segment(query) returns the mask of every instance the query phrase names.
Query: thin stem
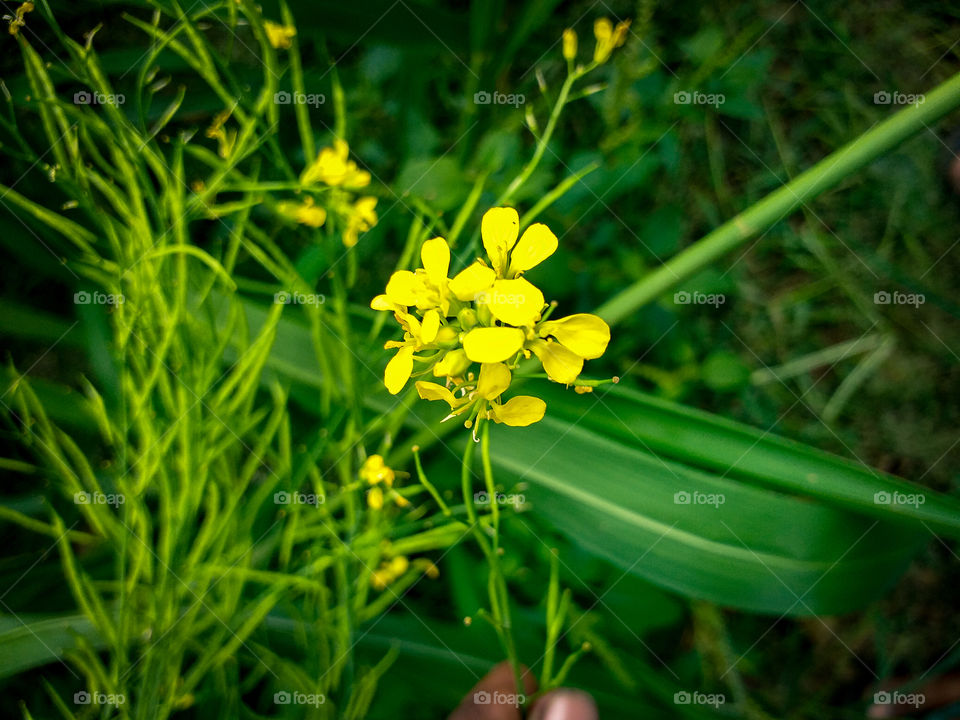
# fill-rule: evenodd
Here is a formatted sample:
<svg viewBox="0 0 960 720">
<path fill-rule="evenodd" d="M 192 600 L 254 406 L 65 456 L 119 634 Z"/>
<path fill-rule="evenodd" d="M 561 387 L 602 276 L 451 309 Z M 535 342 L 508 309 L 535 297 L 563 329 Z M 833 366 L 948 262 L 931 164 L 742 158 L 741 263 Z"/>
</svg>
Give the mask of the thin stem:
<svg viewBox="0 0 960 720">
<path fill-rule="evenodd" d="M 730 251 L 763 233 L 801 206 L 923 129 L 960 105 L 960 72 L 927 95 L 924 103 L 903 109 L 830 155 L 779 189 L 771 193 L 603 304 L 596 312 L 611 324 L 615 324 Z"/>
</svg>

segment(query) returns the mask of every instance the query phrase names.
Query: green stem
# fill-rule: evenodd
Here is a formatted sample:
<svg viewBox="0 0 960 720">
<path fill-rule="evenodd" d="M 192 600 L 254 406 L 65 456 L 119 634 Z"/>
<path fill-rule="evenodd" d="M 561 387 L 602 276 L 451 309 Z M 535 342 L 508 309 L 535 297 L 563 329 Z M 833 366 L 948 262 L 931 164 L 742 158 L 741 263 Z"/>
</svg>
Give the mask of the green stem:
<svg viewBox="0 0 960 720">
<path fill-rule="evenodd" d="M 524 167 L 520 174 L 514 178 L 508 187 L 496 200 L 495 206 L 502 206 L 510 202 L 515 192 L 527 181 L 538 165 L 553 133 L 574 82 L 582 76 L 584 72 L 568 74 L 562 86 L 544 132 L 539 140 L 533 156 Z"/>
<path fill-rule="evenodd" d="M 615 324 L 730 251 L 765 232 L 795 210 L 915 134 L 960 105 L 960 73 L 927 94 L 924 104 L 905 108 L 830 155 L 779 189 L 771 193 L 603 304 L 596 312 L 611 324 Z"/>
</svg>

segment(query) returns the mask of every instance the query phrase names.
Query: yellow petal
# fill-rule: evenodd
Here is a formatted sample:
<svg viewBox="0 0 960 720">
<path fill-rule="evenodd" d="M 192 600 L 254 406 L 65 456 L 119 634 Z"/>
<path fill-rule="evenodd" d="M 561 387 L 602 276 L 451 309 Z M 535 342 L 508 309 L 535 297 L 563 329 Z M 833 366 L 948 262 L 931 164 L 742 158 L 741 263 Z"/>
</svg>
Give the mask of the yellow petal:
<svg viewBox="0 0 960 720">
<path fill-rule="evenodd" d="M 582 371 L 584 360 L 573 352 L 558 342 L 549 342 L 538 340 L 528 346 L 540 360 L 545 371 L 552 381 L 568 385 L 572 384 Z"/>
<path fill-rule="evenodd" d="M 433 375 L 437 377 L 460 377 L 470 366 L 471 362 L 462 349 L 456 349 L 446 353 L 442 359 L 433 367 Z"/>
<path fill-rule="evenodd" d="M 436 310 L 430 310 L 424 315 L 420 331 L 420 341 L 424 344 L 431 344 L 435 339 L 440 327 L 440 313 Z"/>
<path fill-rule="evenodd" d="M 423 267 L 431 284 L 439 289 L 446 283 L 450 262 L 450 250 L 446 240 L 440 236 L 424 242 L 421 249 L 421 256 Z"/>
<path fill-rule="evenodd" d="M 470 302 L 475 300 L 477 296 L 489 288 L 497 278 L 494 270 L 484 265 L 480 261 L 476 261 L 455 276 L 449 283 L 448 287 L 457 299 L 464 302 Z"/>
<path fill-rule="evenodd" d="M 383 311 L 396 311 L 402 307 L 398 305 L 390 300 L 386 294 L 376 295 L 371 301 L 370 306 L 373 310 Z"/>
<path fill-rule="evenodd" d="M 486 363 L 481 365 L 478 381 L 477 390 L 478 394 L 485 399 L 489 400 L 493 400 L 500 396 L 509 386 L 511 381 L 511 373 L 507 366 L 502 363 Z"/>
<path fill-rule="evenodd" d="M 462 398 L 458 399 L 451 390 L 444 386 L 436 383 L 421 381 L 417 381 L 415 386 L 421 399 L 430 401 L 437 400 L 441 400 L 447 403 L 452 410 L 465 403 L 468 398 Z"/>
<path fill-rule="evenodd" d="M 422 286 L 422 280 L 416 276 L 413 272 L 406 270 L 402 270 L 394 273 L 388 282 L 386 289 L 386 296 L 390 301 L 399 305 L 406 306 L 415 305 Z"/>
<path fill-rule="evenodd" d="M 498 327 L 485 327 L 473 329 L 463 337 L 463 348 L 468 358 L 474 362 L 487 363 L 495 363 L 502 362 L 514 356 L 522 347 L 524 340 L 524 334 L 522 330 L 516 328 Z"/>
<path fill-rule="evenodd" d="M 542 338 L 551 335 L 558 341 L 582 358 L 591 359 L 600 357 L 605 350 L 610 339 L 610 329 L 606 322 L 594 314 L 580 314 L 573 315 L 554 321 L 544 322 L 540 327 L 539 333 Z"/>
<path fill-rule="evenodd" d="M 367 492 L 367 499 L 368 505 L 371 509 L 376 510 L 382 509 L 384 500 L 382 490 L 378 487 L 374 487 Z"/>
<path fill-rule="evenodd" d="M 492 404 L 489 415 L 495 422 L 513 426 L 527 426 L 539 421 L 544 417 L 546 406 L 545 402 L 538 398 L 530 396 L 515 396 L 502 405 Z"/>
<path fill-rule="evenodd" d="M 413 365 L 413 357 L 414 351 L 413 347 L 408 346 L 400 349 L 387 365 L 385 371 L 385 384 L 390 394 L 395 395 L 401 391 L 412 373 Z"/>
<path fill-rule="evenodd" d="M 555 235 L 543 223 L 538 223 L 527 228 L 512 251 L 508 275 L 510 277 L 514 277 L 519 273 L 524 272 L 537 265 L 555 252 L 558 245 L 558 241 Z"/>
<path fill-rule="evenodd" d="M 494 317 L 504 323 L 518 327 L 532 325 L 539 319 L 544 305 L 544 297 L 541 291 L 525 279 L 519 278 L 510 280 L 497 280 L 486 295 L 484 299 Z"/>
<path fill-rule="evenodd" d="M 519 217 L 517 212 L 514 208 L 501 207 L 489 209 L 484 215 L 481 224 L 481 233 L 483 244 L 497 274 L 502 275 L 506 269 L 508 254 L 517 240 L 519 229 Z"/>
</svg>

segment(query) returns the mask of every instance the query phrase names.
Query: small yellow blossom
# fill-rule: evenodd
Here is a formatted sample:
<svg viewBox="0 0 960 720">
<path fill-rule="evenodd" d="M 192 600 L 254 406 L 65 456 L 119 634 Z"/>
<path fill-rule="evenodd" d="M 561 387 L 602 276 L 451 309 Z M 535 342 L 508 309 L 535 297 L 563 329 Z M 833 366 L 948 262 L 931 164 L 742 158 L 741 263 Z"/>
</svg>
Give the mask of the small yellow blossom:
<svg viewBox="0 0 960 720">
<path fill-rule="evenodd" d="M 315 205 L 313 198 L 308 196 L 300 203 L 289 201 L 283 201 L 278 204 L 278 210 L 281 214 L 291 218 L 301 224 L 316 228 L 322 226 L 326 220 L 327 214 L 325 209 Z"/>
<path fill-rule="evenodd" d="M 366 196 L 358 199 L 351 209 L 343 236 L 343 242 L 346 247 L 353 247 L 358 243 L 359 233 L 367 231 L 377 223 L 378 219 L 375 209 L 377 197 Z"/>
<path fill-rule="evenodd" d="M 34 3 L 28 1 L 21 4 L 16 10 L 14 16 L 4 16 L 4 19 L 8 21 L 8 30 L 11 35 L 16 36 L 21 28 L 26 25 L 25 17 L 26 13 L 34 11 Z"/>
<path fill-rule="evenodd" d="M 374 487 L 367 492 L 367 502 L 369 507 L 373 510 L 379 510 L 383 508 L 384 500 L 383 491 L 378 487 Z"/>
<path fill-rule="evenodd" d="M 355 189 L 365 187 L 370 184 L 371 178 L 370 173 L 359 169 L 356 163 L 349 159 L 349 147 L 343 139 L 335 139 L 333 147 L 326 147 L 320 150 L 316 159 L 303 172 L 300 179 L 303 185 L 309 185 L 320 182 L 332 187 L 341 187 L 349 189 Z"/>
<path fill-rule="evenodd" d="M 371 485 L 376 485 L 382 482 L 388 487 L 392 487 L 395 477 L 395 472 L 385 464 L 384 458 L 380 454 L 375 454 L 368 457 L 363 464 L 359 472 L 360 478 Z"/>
<path fill-rule="evenodd" d="M 384 561 L 377 570 L 372 573 L 371 578 L 371 585 L 378 590 L 384 590 L 391 583 L 408 571 L 410 565 L 409 560 L 404 556 L 397 556 L 388 561 Z"/>
<path fill-rule="evenodd" d="M 269 42 L 274 49 L 289 49 L 292 45 L 292 40 L 296 35 L 296 31 L 295 27 L 276 23 L 269 21 L 264 21 L 264 28 Z"/>
<path fill-rule="evenodd" d="M 568 28 L 563 31 L 562 40 L 562 53 L 564 58 L 569 61 L 575 60 L 578 47 L 578 40 L 576 32 L 572 29 Z"/>
<path fill-rule="evenodd" d="M 620 22 L 614 27 L 611 21 L 605 17 L 595 20 L 594 31 L 596 42 L 594 54 L 594 62 L 603 63 L 607 61 L 615 48 L 622 46 L 626 39 L 630 24 L 629 20 Z"/>
<path fill-rule="evenodd" d="M 227 130 L 223 127 L 232 114 L 234 108 L 229 108 L 215 115 L 210 127 L 206 131 L 206 137 L 210 138 L 217 139 L 219 156 L 224 159 L 228 158 L 232 152 L 236 142 L 237 136 L 237 132 L 235 129 Z"/>
</svg>

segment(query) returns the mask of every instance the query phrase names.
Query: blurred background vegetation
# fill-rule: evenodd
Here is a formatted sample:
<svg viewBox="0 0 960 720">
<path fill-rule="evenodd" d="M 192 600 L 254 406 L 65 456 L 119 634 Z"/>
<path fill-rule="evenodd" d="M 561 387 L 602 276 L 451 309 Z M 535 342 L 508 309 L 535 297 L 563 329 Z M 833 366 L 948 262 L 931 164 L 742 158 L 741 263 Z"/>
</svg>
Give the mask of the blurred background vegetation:
<svg viewBox="0 0 960 720">
<path fill-rule="evenodd" d="M 873 100 L 876 92 L 922 93 L 958 71 L 957 10 L 942 3 L 720 2 L 474 2 L 290 0 L 304 61 L 306 91 L 331 97 L 333 71 L 344 88 L 350 149 L 374 177 L 380 222 L 359 244 L 359 287 L 378 292 L 400 254 L 411 216 L 428 206 L 452 218 L 482 174 L 500 188 L 516 174 L 536 140 L 525 127 L 530 112 L 542 128 L 565 71 L 559 44 L 562 29 L 574 26 L 586 45 L 596 16 L 633 19 L 627 46 L 590 79 L 605 86 L 569 107 L 542 162 L 516 202 L 523 212 L 562 178 L 595 162 L 599 166 L 539 218 L 558 233 L 561 248 L 538 272 L 539 284 L 566 312 L 586 312 L 893 111 Z M 620 375 L 623 383 L 829 450 L 946 492 L 958 491 L 960 360 L 958 219 L 960 200 L 946 178 L 958 147 L 955 116 L 913 139 L 769 230 L 760 240 L 685 283 L 686 290 L 725 295 L 723 305 L 682 305 L 665 296 L 617 327 L 605 358 L 594 362 L 593 376 Z M 748 717 L 816 718 L 860 716 L 878 677 L 923 677 L 935 664 L 939 675 L 960 664 L 956 599 L 960 568 L 955 550 L 935 537 L 888 596 L 862 612 L 825 619 L 776 620 L 682 601 L 584 554 L 528 515 L 507 564 L 538 588 L 546 544 L 561 546 L 570 569 L 563 578 L 588 619 L 575 641 L 609 639 L 570 679 L 592 688 L 612 673 L 595 656 L 616 653 L 627 670 L 610 684 L 611 697 L 627 682 L 654 690 L 671 673 L 658 658 L 685 672 L 679 687 L 704 687 L 745 698 Z M 1 201 L 4 354 L 33 377 L 76 385 L 79 376 L 96 376 L 101 359 L 96 335 L 69 335 L 53 349 L 32 337 L 25 309 L 44 310 L 66 328 L 74 319 L 63 303 L 72 291 L 56 246 L 47 246 Z M 54 5 L 61 25 L 75 37 L 102 24 L 93 41 L 118 93 L 133 84 L 147 41 L 123 16 L 150 17 L 150 3 L 79 1 Z M 479 557 L 460 547 L 447 556 L 443 585 L 416 590 L 410 608 L 442 608 L 450 627 L 482 662 L 498 659 L 483 632 L 454 627 L 484 591 Z M 183 66 L 165 56 L 162 74 L 171 78 L 169 93 L 187 84 L 183 114 L 203 129 L 223 107 Z M 393 717 L 438 717 L 472 684 L 460 667 L 437 668 L 426 655 L 423 668 L 441 686 L 429 711 Z M 31 197 L 43 197 L 50 187 L 45 168 L 22 163 L 5 143 L 0 181 Z M 262 72 L 245 41 L 214 25 L 207 30 L 239 83 Z M 16 579 L 46 546 L 6 524 L 0 537 L 19 551 L 2 560 L 3 578 Z M 10 606 L 60 609 L 40 577 L 10 590 Z M 0 67 L 8 99 L 25 94 L 26 80 L 10 37 Z M 377 652 L 411 629 L 390 614 L 370 637 Z M 382 688 L 378 708 L 407 708 L 423 699 L 394 684 Z M 0 702 L 4 716 L 13 716 L 15 698 L 42 693 L 20 675 Z M 921 307 L 874 304 L 875 292 L 923 293 Z M 281 116 L 292 165 L 303 166 L 293 114 Z M 715 107 L 673 102 L 681 91 L 723 94 L 725 102 Z M 475 104 L 474 92 L 523 94 L 522 106 Z M 330 132 L 337 121 L 330 102 L 310 109 L 311 123 Z M 46 28 L 37 21 L 33 43 L 56 47 Z M 218 246 L 223 231 L 213 222 L 200 245 Z M 7 484 L 9 493 L 28 492 L 30 481 L 17 476 Z M 264 16 L 279 18 L 279 9 L 265 0 Z M 478 202 L 481 209 L 494 202 L 492 189 Z"/>
</svg>

